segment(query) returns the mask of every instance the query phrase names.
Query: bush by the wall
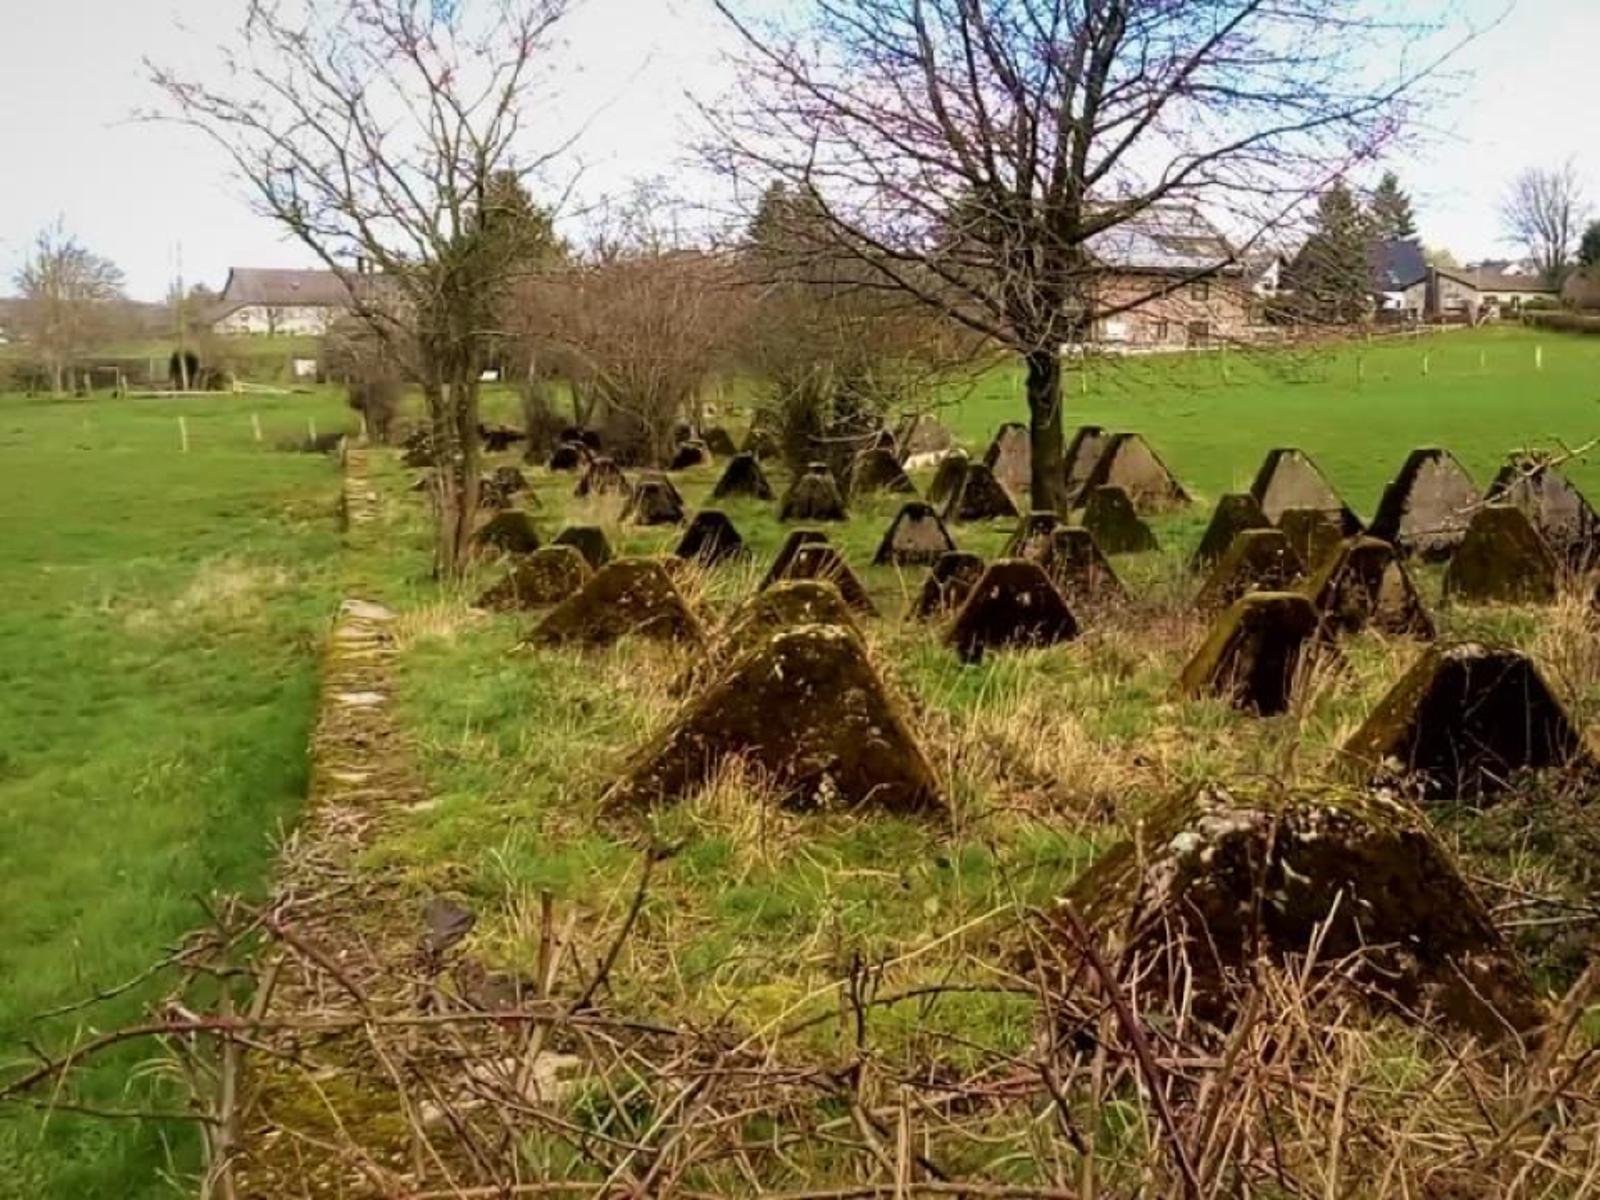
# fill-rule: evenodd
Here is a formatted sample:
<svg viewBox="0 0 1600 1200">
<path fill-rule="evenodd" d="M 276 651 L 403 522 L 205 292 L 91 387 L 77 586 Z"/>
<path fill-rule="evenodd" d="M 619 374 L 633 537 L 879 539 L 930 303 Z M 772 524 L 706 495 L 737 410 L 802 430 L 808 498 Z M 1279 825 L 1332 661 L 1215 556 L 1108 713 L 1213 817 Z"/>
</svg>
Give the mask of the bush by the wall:
<svg viewBox="0 0 1600 1200">
<path fill-rule="evenodd" d="M 1523 323 L 1531 327 L 1556 331 L 1600 335 L 1600 314 L 1559 311 L 1543 311 L 1525 312 L 1522 317 Z"/>
</svg>

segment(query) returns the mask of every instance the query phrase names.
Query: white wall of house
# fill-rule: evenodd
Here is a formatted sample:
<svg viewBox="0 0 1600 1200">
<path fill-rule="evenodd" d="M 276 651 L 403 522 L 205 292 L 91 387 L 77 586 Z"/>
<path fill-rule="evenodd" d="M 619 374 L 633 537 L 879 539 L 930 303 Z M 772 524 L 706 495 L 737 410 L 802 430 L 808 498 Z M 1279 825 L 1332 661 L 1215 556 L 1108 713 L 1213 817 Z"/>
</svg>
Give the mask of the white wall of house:
<svg viewBox="0 0 1600 1200">
<path fill-rule="evenodd" d="M 1481 292 L 1482 303 L 1508 309 L 1519 308 L 1531 300 L 1556 301 L 1559 293 L 1541 288 L 1525 290 L 1498 290 Z"/>
<path fill-rule="evenodd" d="M 215 332 L 227 334 L 322 335 L 341 313 L 340 309 L 324 306 L 281 306 L 247 305 L 236 309 L 216 321 L 213 326 Z"/>
</svg>

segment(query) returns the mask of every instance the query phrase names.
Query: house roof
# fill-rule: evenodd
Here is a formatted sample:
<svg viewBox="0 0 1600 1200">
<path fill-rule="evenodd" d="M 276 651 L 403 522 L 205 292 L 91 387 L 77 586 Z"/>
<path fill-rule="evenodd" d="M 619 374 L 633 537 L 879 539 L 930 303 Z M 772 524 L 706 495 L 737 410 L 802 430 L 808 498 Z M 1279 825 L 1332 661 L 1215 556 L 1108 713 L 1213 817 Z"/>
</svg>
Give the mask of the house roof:
<svg viewBox="0 0 1600 1200">
<path fill-rule="evenodd" d="M 1374 292 L 1389 292 L 1402 291 L 1425 279 L 1428 269 L 1420 243 L 1410 239 L 1397 240 L 1375 240 L 1368 243 L 1367 252 L 1370 290 Z"/>
<path fill-rule="evenodd" d="M 1193 205 L 1154 205 L 1124 222 L 1089 239 L 1088 248 L 1104 265 L 1125 270 L 1179 273 L 1204 272 L 1234 264 L 1234 253 L 1226 238 Z"/>
<path fill-rule="evenodd" d="M 1550 287 L 1538 274 L 1530 274 L 1520 269 L 1506 270 L 1502 264 L 1481 263 L 1462 272 L 1480 291 L 1533 293 L 1555 296 L 1560 289 Z M 1515 268 L 1519 264 L 1509 264 Z"/>
<path fill-rule="evenodd" d="M 1582 308 L 1600 307 L 1600 271 L 1593 268 L 1581 268 L 1572 272 L 1567 278 L 1561 290 L 1561 298 Z"/>
<path fill-rule="evenodd" d="M 230 271 L 215 314 L 219 318 L 244 306 L 349 308 L 353 297 L 344 280 L 335 272 L 328 270 L 279 269 L 233 267 Z"/>
</svg>

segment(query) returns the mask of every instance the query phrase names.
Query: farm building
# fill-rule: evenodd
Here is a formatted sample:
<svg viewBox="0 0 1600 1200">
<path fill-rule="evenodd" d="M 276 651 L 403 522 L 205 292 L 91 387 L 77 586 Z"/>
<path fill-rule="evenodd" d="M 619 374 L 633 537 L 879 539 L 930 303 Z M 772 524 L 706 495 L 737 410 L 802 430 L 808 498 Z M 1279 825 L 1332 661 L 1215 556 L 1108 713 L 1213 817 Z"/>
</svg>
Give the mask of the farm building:
<svg viewBox="0 0 1600 1200">
<path fill-rule="evenodd" d="M 1485 307 L 1497 307 L 1506 311 L 1516 311 L 1531 302 L 1554 303 L 1560 299 L 1560 290 L 1548 285 L 1542 274 L 1534 264 L 1524 261 L 1485 260 L 1467 268 L 1463 273 L 1472 280 Z"/>
<path fill-rule="evenodd" d="M 1090 239 L 1089 249 L 1105 272 L 1098 283 L 1096 306 L 1104 314 L 1095 321 L 1095 340 L 1109 348 L 1137 350 L 1176 349 L 1245 337 L 1252 294 L 1244 267 L 1225 238 L 1194 206 L 1160 205 Z"/>
<path fill-rule="evenodd" d="M 345 279 L 331 270 L 274 269 L 232 267 L 211 322 L 214 332 L 226 334 L 320 335 L 351 307 L 351 294 Z"/>
</svg>

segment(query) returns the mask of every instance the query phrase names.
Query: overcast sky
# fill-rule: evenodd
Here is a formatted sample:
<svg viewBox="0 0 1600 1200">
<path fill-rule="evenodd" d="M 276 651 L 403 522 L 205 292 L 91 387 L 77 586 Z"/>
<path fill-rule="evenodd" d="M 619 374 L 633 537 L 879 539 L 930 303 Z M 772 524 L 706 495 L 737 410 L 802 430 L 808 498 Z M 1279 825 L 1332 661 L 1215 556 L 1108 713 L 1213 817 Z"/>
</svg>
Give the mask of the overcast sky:
<svg viewBox="0 0 1600 1200">
<path fill-rule="evenodd" d="M 0 0 L 0 42 L 11 46 L 0 80 L 0 294 L 5 293 L 36 231 L 59 218 L 91 248 L 123 266 L 133 296 L 157 300 L 177 272 L 180 248 L 185 279 L 220 287 L 229 265 L 309 266 L 307 253 L 278 239 L 271 225 L 252 212 L 218 151 L 190 130 L 133 121 L 133 114 L 157 102 L 140 65 L 144 56 L 193 65 L 209 62 L 202 51 L 222 41 L 237 19 L 240 0 Z M 1433 116 L 1426 144 L 1392 164 L 1414 197 L 1424 240 L 1450 248 L 1462 260 L 1513 253 L 1500 238 L 1496 204 L 1508 178 L 1525 166 L 1574 161 L 1600 211 L 1600 140 L 1594 134 L 1596 47 L 1600 47 L 1600 0 L 1518 0 L 1505 20 L 1468 48 L 1451 67 L 1463 76 L 1459 97 Z M 632 179 L 658 175 L 681 180 L 693 113 L 685 91 L 715 92 L 726 76 L 719 57 L 730 41 L 706 0 L 578 0 L 564 28 L 556 125 L 586 124 L 574 166 L 587 197 L 624 190 Z M 1507 7 L 1507 0 L 1461 0 L 1467 18 L 1485 24 Z"/>
</svg>

